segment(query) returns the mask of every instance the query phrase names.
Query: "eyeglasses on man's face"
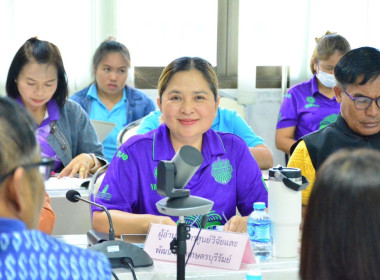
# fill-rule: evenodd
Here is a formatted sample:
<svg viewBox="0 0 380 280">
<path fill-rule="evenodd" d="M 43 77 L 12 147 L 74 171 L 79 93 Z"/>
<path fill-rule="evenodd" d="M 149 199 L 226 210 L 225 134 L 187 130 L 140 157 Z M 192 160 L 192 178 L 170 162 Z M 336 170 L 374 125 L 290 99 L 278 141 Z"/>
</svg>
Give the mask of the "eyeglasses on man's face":
<svg viewBox="0 0 380 280">
<path fill-rule="evenodd" d="M 343 86 L 340 86 L 343 91 L 350 99 L 354 101 L 354 105 L 356 109 L 360 110 L 364 110 L 370 107 L 372 103 L 372 101 L 375 101 L 379 109 L 380 107 L 380 97 L 376 98 L 372 98 L 363 96 L 358 97 L 354 97 L 349 94 Z"/>
<path fill-rule="evenodd" d="M 49 178 L 54 167 L 54 159 L 50 158 L 42 158 L 41 162 L 34 163 L 21 165 L 16 167 L 7 173 L 1 176 L 0 177 L 0 183 L 9 176 L 14 173 L 17 168 L 20 167 L 25 168 L 23 169 L 29 170 L 34 168 L 38 168 L 40 173 L 43 180 L 47 180 Z"/>
</svg>

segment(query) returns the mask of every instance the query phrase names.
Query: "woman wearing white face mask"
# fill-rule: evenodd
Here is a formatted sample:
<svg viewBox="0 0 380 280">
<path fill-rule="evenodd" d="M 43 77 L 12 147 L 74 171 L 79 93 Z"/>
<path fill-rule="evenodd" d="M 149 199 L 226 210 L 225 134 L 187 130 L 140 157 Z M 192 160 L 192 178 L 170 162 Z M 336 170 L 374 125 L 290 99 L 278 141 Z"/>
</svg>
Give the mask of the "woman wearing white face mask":
<svg viewBox="0 0 380 280">
<path fill-rule="evenodd" d="M 335 99 L 335 95 L 332 89 L 335 84 L 335 79 L 333 74 L 334 68 L 337 63 L 343 55 L 350 51 L 350 44 L 343 36 L 327 31 L 325 35 L 320 38 L 315 39 L 317 44 L 314 50 L 310 63 L 310 69 L 314 75 L 310 80 L 296 85 L 289 89 L 285 96 L 280 111 L 276 131 L 276 147 L 290 155 L 290 148 L 296 141 L 304 135 L 324 127 L 335 120 L 340 110 L 340 105 Z"/>
</svg>

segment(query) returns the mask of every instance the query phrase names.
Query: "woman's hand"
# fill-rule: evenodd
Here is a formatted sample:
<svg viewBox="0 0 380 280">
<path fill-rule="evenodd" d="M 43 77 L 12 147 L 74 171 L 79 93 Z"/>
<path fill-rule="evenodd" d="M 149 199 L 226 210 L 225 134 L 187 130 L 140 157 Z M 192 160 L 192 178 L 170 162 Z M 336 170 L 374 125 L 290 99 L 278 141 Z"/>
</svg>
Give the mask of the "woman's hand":
<svg viewBox="0 0 380 280">
<path fill-rule="evenodd" d="M 164 216 L 155 216 L 152 222 L 152 223 L 168 225 L 176 225 L 176 221 L 175 223 L 170 217 Z"/>
<path fill-rule="evenodd" d="M 59 174 L 58 178 L 61 178 L 66 176 L 71 177 L 72 177 L 78 173 L 79 173 L 79 178 L 83 179 L 87 177 L 90 169 L 91 169 L 97 164 L 95 163 L 93 158 L 90 154 L 82 153 L 71 160 L 71 161 Z"/>
<path fill-rule="evenodd" d="M 244 217 L 240 216 L 233 216 L 225 225 L 223 229 L 225 231 L 236 232 L 240 233 L 245 232 L 247 232 L 247 224 L 248 216 Z"/>
</svg>

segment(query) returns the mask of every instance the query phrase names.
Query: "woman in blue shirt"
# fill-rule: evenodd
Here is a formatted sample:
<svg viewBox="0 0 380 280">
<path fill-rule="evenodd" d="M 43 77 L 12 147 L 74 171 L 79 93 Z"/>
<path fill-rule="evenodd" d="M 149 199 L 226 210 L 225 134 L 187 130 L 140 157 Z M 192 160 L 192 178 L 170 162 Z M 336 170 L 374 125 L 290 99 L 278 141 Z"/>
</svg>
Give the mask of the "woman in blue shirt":
<svg viewBox="0 0 380 280">
<path fill-rule="evenodd" d="M 92 68 L 94 77 L 94 81 L 91 85 L 71 96 L 71 99 L 79 103 L 84 110 L 88 113 L 90 119 L 104 121 L 117 124 L 105 140 L 103 141 L 104 153 L 109 162 L 117 151 L 117 138 L 118 134 L 123 127 L 129 123 L 145 116 L 155 109 L 153 101 L 142 92 L 125 84 L 128 76 L 128 70 L 131 64 L 130 59 L 130 54 L 126 46 L 118 42 L 111 38 L 102 42 L 95 52 L 93 57 Z"/>
</svg>

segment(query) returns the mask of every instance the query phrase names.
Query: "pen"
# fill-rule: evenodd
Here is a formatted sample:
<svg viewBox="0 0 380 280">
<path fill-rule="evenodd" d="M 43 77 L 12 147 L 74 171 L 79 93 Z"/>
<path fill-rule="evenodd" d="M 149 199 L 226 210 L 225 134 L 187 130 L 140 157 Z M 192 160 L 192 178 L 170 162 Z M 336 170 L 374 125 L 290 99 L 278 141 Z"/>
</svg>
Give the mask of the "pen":
<svg viewBox="0 0 380 280">
<path fill-rule="evenodd" d="M 222 212 L 222 215 L 228 225 L 228 228 L 230 228 L 230 224 L 228 219 L 227 219 L 225 214 L 223 210 Z"/>
<path fill-rule="evenodd" d="M 191 227 L 194 225 L 201 215 L 197 215 L 197 216 L 190 226 Z"/>
</svg>

